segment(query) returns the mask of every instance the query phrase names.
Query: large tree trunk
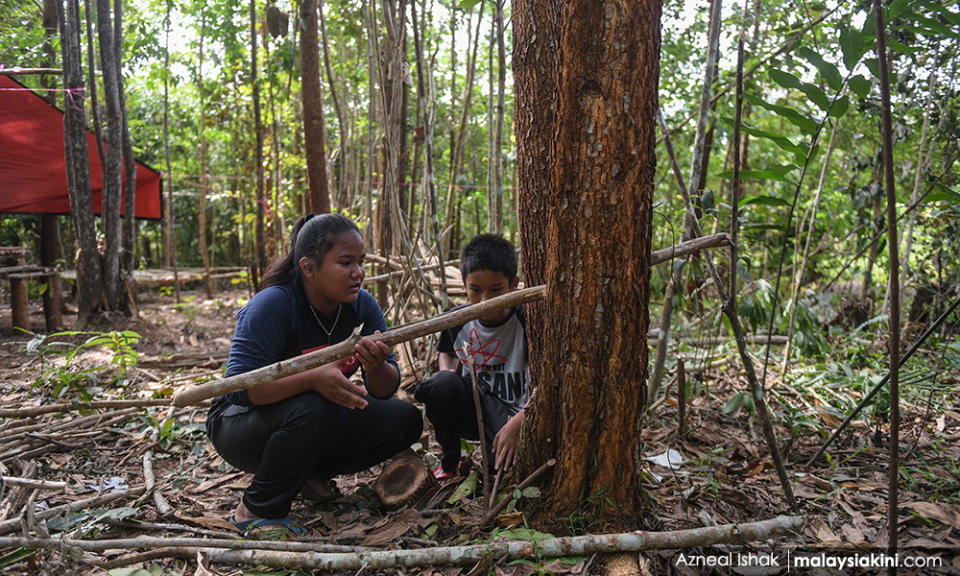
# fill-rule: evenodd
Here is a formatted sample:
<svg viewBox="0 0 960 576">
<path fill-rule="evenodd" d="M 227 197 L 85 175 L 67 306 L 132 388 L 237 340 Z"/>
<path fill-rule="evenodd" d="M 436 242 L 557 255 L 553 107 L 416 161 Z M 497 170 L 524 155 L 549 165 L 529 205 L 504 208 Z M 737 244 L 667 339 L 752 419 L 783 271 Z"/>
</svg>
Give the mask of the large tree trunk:
<svg viewBox="0 0 960 576">
<path fill-rule="evenodd" d="M 660 3 L 656 0 L 628 3 L 573 0 L 551 5 L 516 4 L 517 45 L 531 51 L 517 53 L 517 97 L 521 171 L 537 164 L 525 155 L 533 152 L 556 160 L 548 170 L 553 183 L 531 198 L 531 188 L 524 184 L 522 241 L 526 252 L 544 251 L 547 292 L 542 319 L 530 329 L 542 329 L 538 346 L 531 349 L 530 360 L 538 379 L 522 448 L 521 473 L 553 456 L 558 462 L 543 503 L 555 518 L 573 513 L 584 498 L 601 493 L 616 504 L 595 513 L 626 524 L 637 524 L 642 502 L 638 473 L 639 419 L 644 403 L 653 179 L 655 165 L 654 142 L 660 43 Z M 525 131 L 536 107 L 549 107 L 555 89 L 557 110 L 553 125 L 555 150 L 544 155 L 542 135 Z M 530 214 L 545 215 L 545 236 L 531 236 Z M 542 92 L 532 91 L 542 73 L 547 81 Z M 521 183 L 531 174 L 523 172 Z"/>
<path fill-rule="evenodd" d="M 97 26 L 103 78 L 105 109 L 107 120 L 106 143 L 106 160 L 103 167 L 103 184 L 101 221 L 105 244 L 103 259 L 103 286 L 107 307 L 112 310 L 119 309 L 121 294 L 120 262 L 122 235 L 120 213 L 122 189 L 122 121 L 118 71 L 113 40 L 114 34 L 109 0 L 97 0 Z"/>
<path fill-rule="evenodd" d="M 311 211 L 319 213 L 329 212 L 330 208 L 324 139 L 324 123 L 322 94 L 319 71 L 318 22 L 318 8 L 316 0 L 303 0 L 300 10 L 301 26 L 301 45 L 300 52 L 301 74 L 301 85 L 307 168 Z M 251 13 L 254 5 L 251 1 Z"/>
<path fill-rule="evenodd" d="M 64 106 L 64 134 L 68 187 L 72 217 L 79 251 L 76 259 L 78 292 L 78 306 L 77 327 L 81 329 L 87 325 L 94 310 L 100 301 L 102 280 L 91 196 L 86 122 L 83 110 L 72 106 Z M 68 0 L 69 20 L 65 17 L 63 4 L 57 1 L 57 14 L 60 25 L 64 89 L 83 91 L 80 49 L 80 25 L 78 0 Z"/>
</svg>

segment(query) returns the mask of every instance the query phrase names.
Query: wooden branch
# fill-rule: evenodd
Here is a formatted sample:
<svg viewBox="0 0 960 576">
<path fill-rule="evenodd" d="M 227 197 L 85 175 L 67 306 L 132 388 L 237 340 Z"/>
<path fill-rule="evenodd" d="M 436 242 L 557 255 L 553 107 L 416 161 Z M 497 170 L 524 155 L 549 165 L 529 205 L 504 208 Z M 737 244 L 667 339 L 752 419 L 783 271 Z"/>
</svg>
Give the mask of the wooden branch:
<svg viewBox="0 0 960 576">
<path fill-rule="evenodd" d="M 143 456 L 143 467 L 145 487 L 147 492 L 152 492 L 153 499 L 159 516 L 167 516 L 171 510 L 170 504 L 160 491 L 156 489 L 155 482 L 155 477 L 152 464 L 153 454 L 152 450 L 147 450 Z"/>
<path fill-rule="evenodd" d="M 16 68 L 0 69 L 0 76 L 25 75 L 62 75 L 62 69 L 48 68 L 24 68 L 14 67 Z"/>
<path fill-rule="evenodd" d="M 100 494 L 96 496 L 55 507 L 46 510 L 35 512 L 34 517 L 38 520 L 45 520 L 66 512 L 72 512 L 90 508 L 113 502 L 128 497 L 139 496 L 144 493 L 144 486 L 134 488 L 123 491 Z M 16 517 L 2 522 L 0 522 L 0 534 L 5 534 L 17 529 L 20 525 L 20 518 Z"/>
<path fill-rule="evenodd" d="M 31 489 L 51 491 L 64 491 L 68 486 L 67 482 L 39 480 L 7 476 L 0 476 L 0 486 L 8 486 L 21 487 Z"/>
<path fill-rule="evenodd" d="M 151 399 L 94 401 L 84 402 L 66 402 L 42 406 L 23 408 L 0 409 L 0 418 L 18 418 L 34 416 L 58 412 L 65 412 L 90 409 L 167 406 L 171 405 L 169 399 Z"/>
<path fill-rule="evenodd" d="M 255 548 L 264 542 L 253 541 L 247 542 L 249 548 L 242 550 L 165 548 L 170 551 L 169 557 L 185 557 L 192 552 L 202 552 L 211 563 L 270 566 L 291 569 L 334 571 L 381 570 L 395 568 L 454 565 L 463 566 L 472 565 L 488 555 L 503 559 L 533 558 L 537 559 L 570 556 L 587 556 L 595 553 L 632 552 L 647 550 L 683 549 L 724 544 L 766 541 L 773 537 L 798 531 L 804 519 L 798 516 L 779 516 L 773 519 L 741 524 L 731 524 L 665 532 L 634 532 L 544 539 L 535 544 L 528 540 L 497 541 L 492 543 L 419 549 L 331 553 L 275 551 Z"/>
<path fill-rule="evenodd" d="M 351 337 L 344 341 L 320 350 L 282 361 L 245 373 L 180 390 L 173 396 L 172 405 L 179 407 L 189 406 L 227 393 L 248 389 L 260 384 L 298 373 L 351 356 L 355 353 L 355 345 L 360 337 Z M 542 285 L 513 292 L 426 320 L 402 326 L 384 333 L 368 336 L 369 340 L 383 342 L 392 348 L 400 343 L 463 324 L 493 311 L 512 307 L 543 298 L 547 288 Z"/>
<path fill-rule="evenodd" d="M 729 233 L 719 233 L 709 236 L 699 237 L 665 248 L 655 251 L 651 255 L 651 266 L 656 265 L 677 258 L 684 257 L 693 253 L 709 248 L 732 245 Z"/>
<path fill-rule="evenodd" d="M 552 458 L 535 470 L 517 486 L 521 491 L 531 485 L 547 470 L 555 466 L 556 460 Z M 493 520 L 507 505 L 512 498 L 505 497 L 493 506 L 484 516 L 481 523 L 486 524 Z"/>
<path fill-rule="evenodd" d="M 408 273 L 405 269 L 399 269 L 391 272 L 378 275 L 365 277 L 363 281 L 364 284 L 367 284 L 402 276 Z M 448 266 L 458 267 L 460 263 L 459 258 L 454 260 L 448 261 L 443 264 L 444 269 Z M 430 264 L 432 265 L 421 266 L 421 270 L 426 271 L 434 270 L 440 268 L 440 264 Z"/>
<path fill-rule="evenodd" d="M 365 547 L 304 542 L 215 538 L 187 538 L 177 537 L 171 538 L 141 536 L 134 538 L 88 540 L 65 538 L 44 538 L 0 537 L 0 548 L 17 547 L 58 550 L 62 548 L 73 548 L 89 552 L 104 552 L 110 550 L 125 550 L 150 549 L 159 547 L 178 548 L 202 548 L 244 550 L 265 550 L 295 552 L 328 552 L 352 553 L 368 551 Z"/>
</svg>

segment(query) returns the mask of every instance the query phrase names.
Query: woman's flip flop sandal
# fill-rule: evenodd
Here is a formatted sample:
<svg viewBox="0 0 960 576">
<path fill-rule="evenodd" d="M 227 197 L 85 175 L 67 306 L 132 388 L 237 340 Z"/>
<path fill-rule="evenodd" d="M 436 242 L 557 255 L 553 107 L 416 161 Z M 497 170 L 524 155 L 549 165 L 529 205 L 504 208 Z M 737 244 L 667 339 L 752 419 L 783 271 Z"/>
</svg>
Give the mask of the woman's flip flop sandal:
<svg viewBox="0 0 960 576">
<path fill-rule="evenodd" d="M 239 530 L 242 536 L 247 537 L 259 535 L 255 532 L 262 529 L 263 532 L 276 531 L 280 531 L 287 532 L 297 537 L 301 537 L 307 535 L 308 529 L 297 522 L 288 518 L 273 519 L 257 517 L 246 521 L 237 521 L 234 517 L 229 521 Z"/>
</svg>

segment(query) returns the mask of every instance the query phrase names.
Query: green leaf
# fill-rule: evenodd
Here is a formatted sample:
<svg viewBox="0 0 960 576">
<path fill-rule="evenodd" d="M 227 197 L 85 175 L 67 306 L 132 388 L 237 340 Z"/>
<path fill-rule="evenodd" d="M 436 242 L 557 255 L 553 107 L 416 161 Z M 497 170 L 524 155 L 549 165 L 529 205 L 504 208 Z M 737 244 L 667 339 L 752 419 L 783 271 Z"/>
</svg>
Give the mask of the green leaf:
<svg viewBox="0 0 960 576">
<path fill-rule="evenodd" d="M 949 10 L 947 6 L 939 2 L 927 0 L 921 0 L 919 4 L 931 10 L 939 13 L 948 21 L 955 26 L 960 26 L 960 13 L 956 13 Z"/>
<path fill-rule="evenodd" d="M 809 97 L 811 101 L 824 111 L 828 110 L 830 106 L 830 101 L 823 91 L 818 86 L 804 82 L 799 86 L 799 90 Z"/>
<path fill-rule="evenodd" d="M 775 68 L 771 68 L 768 73 L 771 79 L 782 87 L 788 89 L 793 88 L 797 88 L 799 89 L 802 83 L 797 77 L 791 74 Z"/>
<path fill-rule="evenodd" d="M 521 496 L 528 498 L 538 498 L 541 496 L 541 492 L 539 488 L 535 486 L 528 486 L 521 491 Z"/>
<path fill-rule="evenodd" d="M 786 177 L 785 174 L 775 169 L 761 169 L 757 170 L 740 170 L 740 178 L 747 180 L 766 180 L 793 183 L 793 181 Z M 719 173 L 720 177 L 730 179 L 733 175 L 732 169 Z M 789 165 L 791 169 L 796 167 L 792 165 Z"/>
<path fill-rule="evenodd" d="M 960 204 L 960 193 L 938 184 L 938 189 L 930 193 L 923 199 L 923 203 L 945 202 L 949 205 L 953 205 Z"/>
<path fill-rule="evenodd" d="M 913 47 L 905 45 L 897 41 L 892 38 L 888 38 L 886 43 L 887 47 L 897 52 L 904 54 L 912 54 L 918 52 L 923 49 L 918 47 Z"/>
<path fill-rule="evenodd" d="M 747 101 L 753 105 L 761 107 L 778 115 L 797 127 L 806 134 L 811 135 L 815 134 L 817 130 L 817 122 L 798 111 L 790 107 L 771 104 L 756 96 L 749 94 L 743 95 Z"/>
<path fill-rule="evenodd" d="M 798 54 L 817 68 L 825 82 L 835 91 L 839 91 L 842 86 L 842 78 L 837 66 L 824 60 L 821 55 L 805 47 L 801 47 L 797 51 Z"/>
<path fill-rule="evenodd" d="M 865 98 L 869 93 L 871 89 L 871 81 L 861 75 L 857 75 L 852 77 L 848 80 L 848 84 L 852 92 L 861 98 Z"/>
<path fill-rule="evenodd" d="M 535 542 L 539 542 L 543 540 L 555 538 L 552 534 L 540 532 L 529 528 L 515 528 L 510 530 L 505 530 L 498 533 L 501 536 L 511 539 L 525 540 Z"/>
<path fill-rule="evenodd" d="M 853 70 L 859 60 L 869 47 L 864 41 L 860 32 L 853 28 L 846 28 L 841 31 L 839 41 L 843 57 L 844 66 L 849 70 Z"/>
<path fill-rule="evenodd" d="M 18 548 L 10 552 L 1 556 L 0 557 L 0 567 L 12 565 L 32 557 L 37 553 L 37 550 L 22 548 Z"/>
<path fill-rule="evenodd" d="M 458 503 L 464 498 L 472 494 L 476 491 L 479 476 L 477 471 L 473 471 L 454 491 L 447 500 L 447 504 L 454 505 Z"/>
<path fill-rule="evenodd" d="M 849 108 L 849 97 L 845 94 L 834 102 L 829 112 L 830 116 L 836 118 L 840 118 L 846 113 Z"/>
<path fill-rule="evenodd" d="M 891 22 L 902 15 L 910 9 L 910 0 L 893 0 L 885 9 L 885 22 Z"/>
<path fill-rule="evenodd" d="M 726 415 L 731 415 L 740 409 L 744 401 L 744 393 L 742 392 L 733 396 L 726 404 L 723 409 L 723 413 Z"/>
<path fill-rule="evenodd" d="M 768 139 L 772 141 L 783 150 L 792 153 L 795 157 L 799 159 L 798 163 L 802 163 L 805 159 L 807 148 L 794 143 L 786 136 L 752 127 L 746 124 L 741 124 L 741 130 L 745 133 L 755 137 Z M 732 118 L 724 117 L 723 119 L 732 126 L 733 122 Z"/>
<path fill-rule="evenodd" d="M 701 207 L 704 212 L 712 212 L 716 210 L 715 201 L 715 196 L 713 190 L 708 188 L 704 193 L 701 199 Z"/>
<path fill-rule="evenodd" d="M 774 196 L 764 195 L 757 195 L 755 196 L 749 196 L 744 198 L 739 204 L 742 207 L 753 204 L 779 207 L 792 205 L 788 201 Z"/>
<path fill-rule="evenodd" d="M 461 0 L 459 4 L 458 3 L 458 8 L 462 10 L 467 10 L 471 9 L 475 6 L 480 3 L 480 0 Z"/>
</svg>

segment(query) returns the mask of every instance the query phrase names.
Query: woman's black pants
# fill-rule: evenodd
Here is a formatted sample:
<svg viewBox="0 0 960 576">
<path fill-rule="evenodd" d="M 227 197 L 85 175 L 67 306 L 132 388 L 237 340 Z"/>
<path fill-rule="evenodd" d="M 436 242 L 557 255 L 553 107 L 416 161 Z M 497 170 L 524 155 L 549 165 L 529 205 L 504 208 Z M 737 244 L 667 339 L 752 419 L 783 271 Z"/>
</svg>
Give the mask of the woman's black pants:
<svg viewBox="0 0 960 576">
<path fill-rule="evenodd" d="M 419 439 L 423 423 L 421 413 L 415 406 L 395 398 L 381 400 L 367 396 L 367 408 L 352 410 L 331 402 L 317 393 L 307 392 L 270 405 L 257 406 L 241 413 L 228 409 L 224 415 L 207 421 L 208 435 L 220 455 L 230 464 L 255 476 L 243 496 L 243 502 L 252 513 L 263 518 L 282 518 L 287 516 L 294 498 L 308 479 L 329 479 L 336 475 L 358 472 L 374 466 L 407 448 Z"/>
</svg>

